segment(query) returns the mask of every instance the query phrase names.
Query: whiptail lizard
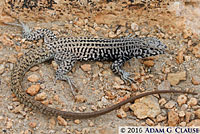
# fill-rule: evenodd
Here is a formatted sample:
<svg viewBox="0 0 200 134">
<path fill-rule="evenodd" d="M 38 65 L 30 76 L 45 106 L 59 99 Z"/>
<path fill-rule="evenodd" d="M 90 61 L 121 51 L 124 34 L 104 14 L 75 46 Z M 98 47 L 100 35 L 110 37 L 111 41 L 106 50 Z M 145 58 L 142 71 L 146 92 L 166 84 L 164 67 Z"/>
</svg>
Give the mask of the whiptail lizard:
<svg viewBox="0 0 200 134">
<path fill-rule="evenodd" d="M 128 102 L 132 102 L 137 99 L 149 95 L 163 93 L 181 93 L 196 94 L 191 92 L 170 90 L 155 91 L 143 93 L 137 96 L 133 96 L 128 99 L 121 102 L 112 106 L 99 111 L 90 112 L 86 113 L 80 113 L 61 111 L 47 106 L 38 101 L 34 100 L 34 98 L 28 95 L 22 88 L 21 83 L 26 72 L 32 67 L 38 64 L 48 60 L 53 59 L 59 64 L 58 68 L 56 72 L 56 79 L 68 81 L 72 89 L 73 84 L 69 78 L 66 74 L 71 70 L 76 61 L 113 61 L 111 68 L 113 72 L 121 77 L 125 81 L 134 81 L 130 77 L 129 78 L 130 74 L 121 69 L 122 65 L 128 60 L 134 57 L 139 58 L 143 58 L 160 54 L 164 54 L 166 47 L 162 42 L 155 38 L 150 37 L 138 38 L 127 37 L 115 39 L 94 38 L 84 37 L 74 38 L 76 37 L 64 38 L 57 38 L 53 32 L 47 29 L 40 29 L 35 31 L 31 31 L 26 24 L 20 23 L 22 24 L 12 24 L 19 26 L 23 28 L 23 38 L 30 41 L 34 40 L 38 40 L 44 37 L 44 44 L 38 47 L 35 46 L 22 56 L 14 66 L 11 76 L 11 89 L 12 91 L 22 103 L 31 108 L 38 110 L 47 115 L 62 116 L 63 118 L 67 118 L 78 119 L 95 117 L 109 112 L 120 107 Z"/>
</svg>

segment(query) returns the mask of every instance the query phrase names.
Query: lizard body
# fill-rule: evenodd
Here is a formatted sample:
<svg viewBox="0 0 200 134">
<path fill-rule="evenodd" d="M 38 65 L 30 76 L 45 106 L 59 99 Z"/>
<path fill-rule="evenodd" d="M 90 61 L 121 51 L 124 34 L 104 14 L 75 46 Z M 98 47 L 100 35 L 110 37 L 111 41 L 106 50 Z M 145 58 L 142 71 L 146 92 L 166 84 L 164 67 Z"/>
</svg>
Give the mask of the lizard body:
<svg viewBox="0 0 200 134">
<path fill-rule="evenodd" d="M 36 100 L 32 97 L 27 94 L 22 88 L 21 83 L 26 72 L 32 67 L 48 60 L 53 59 L 57 62 L 59 66 L 56 72 L 56 79 L 65 80 L 69 81 L 70 87 L 73 84 L 69 78 L 66 74 L 71 70 L 73 66 L 76 61 L 113 61 L 113 64 L 111 66 L 112 71 L 120 76 L 123 80 L 132 82 L 134 80 L 129 77 L 130 74 L 121 69 L 124 62 L 134 57 L 139 58 L 143 58 L 160 54 L 162 54 L 165 52 L 166 46 L 157 39 L 152 37 L 140 38 L 135 38 L 127 37 L 116 39 L 90 38 L 86 37 L 74 38 L 76 37 L 66 38 L 57 38 L 54 33 L 47 29 L 40 29 L 36 31 L 31 31 L 22 23 L 21 25 L 23 29 L 23 37 L 27 40 L 31 41 L 41 39 L 39 38 L 44 38 L 44 44 L 40 46 L 36 47 L 36 46 L 31 49 L 22 56 L 14 66 L 11 76 L 11 90 L 23 104 L 33 109 L 38 110 L 43 113 L 48 115 L 61 116 L 64 118 L 78 119 L 95 117 L 109 112 L 120 107 L 128 102 L 132 102 L 136 99 L 143 97 L 147 95 L 162 93 L 187 93 L 194 94 L 194 93 L 183 91 L 168 90 L 147 92 L 148 93 L 143 93 L 137 96 L 133 96 L 126 100 L 107 108 L 97 111 L 85 113 L 78 113 L 62 111 L 54 108 L 49 107 Z"/>
</svg>

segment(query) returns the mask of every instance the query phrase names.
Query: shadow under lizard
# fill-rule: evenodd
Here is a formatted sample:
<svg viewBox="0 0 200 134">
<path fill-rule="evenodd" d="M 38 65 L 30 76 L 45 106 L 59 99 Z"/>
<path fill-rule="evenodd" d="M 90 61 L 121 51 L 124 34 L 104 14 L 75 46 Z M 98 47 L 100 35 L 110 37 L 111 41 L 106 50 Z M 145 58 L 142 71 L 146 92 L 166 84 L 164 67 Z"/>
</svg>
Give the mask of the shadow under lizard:
<svg viewBox="0 0 200 134">
<path fill-rule="evenodd" d="M 78 119 L 89 118 L 99 116 L 121 107 L 123 105 L 130 102 L 134 102 L 135 100 L 143 97 L 148 95 L 164 93 L 178 93 L 197 94 L 190 92 L 184 91 L 168 90 L 164 90 L 142 93 L 136 96 L 133 96 L 123 101 L 98 111 L 82 113 L 62 111 L 54 108 L 49 107 L 36 100 L 32 97 L 27 94 L 22 88 L 21 83 L 26 72 L 32 67 L 36 65 L 51 59 L 54 59 L 58 65 L 58 68 L 56 72 L 56 79 L 69 81 L 68 82 L 73 91 L 73 83 L 70 79 L 66 74 L 71 70 L 76 61 L 112 61 L 111 69 L 114 73 L 118 75 L 125 81 L 131 82 L 135 80 L 130 77 L 130 73 L 126 72 L 121 68 L 125 62 L 134 57 L 137 58 L 143 58 L 160 54 L 164 54 L 167 47 L 159 40 L 155 38 L 151 37 L 136 38 L 128 37 L 113 39 L 82 37 L 57 38 L 53 32 L 47 29 L 40 29 L 35 31 L 31 31 L 28 26 L 23 23 L 19 24 L 13 24 L 23 28 L 22 37 L 29 41 L 38 40 L 44 37 L 44 44 L 40 46 L 34 46 L 20 58 L 14 66 L 11 76 L 11 90 L 22 103 L 27 106 L 33 109 L 38 110 L 44 114 L 54 116 L 60 116 L 64 118 Z"/>
</svg>

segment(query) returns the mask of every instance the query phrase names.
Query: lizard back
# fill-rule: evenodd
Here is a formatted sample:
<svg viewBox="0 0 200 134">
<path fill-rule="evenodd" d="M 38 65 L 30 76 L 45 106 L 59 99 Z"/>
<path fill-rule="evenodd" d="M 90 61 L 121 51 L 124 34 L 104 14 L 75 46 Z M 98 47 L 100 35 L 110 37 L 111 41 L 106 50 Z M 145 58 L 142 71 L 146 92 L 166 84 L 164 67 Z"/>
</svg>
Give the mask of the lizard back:
<svg viewBox="0 0 200 134">
<path fill-rule="evenodd" d="M 46 44 L 48 48 L 56 54 L 57 53 L 69 53 L 73 54 L 78 61 L 114 61 L 117 59 L 121 58 L 125 61 L 130 59 L 134 57 L 139 58 L 143 58 L 160 54 L 163 54 L 166 48 L 166 45 L 165 45 L 159 40 L 155 38 L 150 37 L 140 38 L 135 38 L 127 37 L 115 39 L 110 39 L 82 37 L 76 38 L 78 37 L 71 37 L 67 38 L 60 38 L 51 42 Z"/>
</svg>

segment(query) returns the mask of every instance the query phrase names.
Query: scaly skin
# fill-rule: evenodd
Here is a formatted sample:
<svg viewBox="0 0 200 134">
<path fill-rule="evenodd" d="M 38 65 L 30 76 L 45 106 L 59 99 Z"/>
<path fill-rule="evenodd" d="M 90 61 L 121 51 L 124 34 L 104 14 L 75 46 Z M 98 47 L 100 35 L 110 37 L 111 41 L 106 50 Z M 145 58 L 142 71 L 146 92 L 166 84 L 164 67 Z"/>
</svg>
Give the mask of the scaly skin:
<svg viewBox="0 0 200 134">
<path fill-rule="evenodd" d="M 78 119 L 89 118 L 99 116 L 118 108 L 127 103 L 132 102 L 139 98 L 141 98 L 148 95 L 164 93 L 179 93 L 196 94 L 194 93 L 183 91 L 167 90 L 159 91 L 155 91 L 139 94 L 141 95 L 131 97 L 128 99 L 112 106 L 101 110 L 99 111 L 90 112 L 86 113 L 80 113 L 61 111 L 54 108 L 51 108 L 45 105 L 38 101 L 34 100 L 34 98 L 28 95 L 22 88 L 21 83 L 26 72 L 32 67 L 36 65 L 46 61 L 50 59 L 55 59 L 55 53 L 58 48 L 59 51 L 59 47 L 63 48 L 62 47 L 74 50 L 74 46 L 70 47 L 66 44 L 67 43 L 63 44 L 61 42 L 66 40 L 72 42 L 76 39 L 65 38 L 57 39 L 58 38 L 54 38 L 50 39 L 46 39 L 44 44 L 43 45 L 39 47 L 35 47 L 31 49 L 21 57 L 18 61 L 14 66 L 11 76 L 11 89 L 12 91 L 22 103 L 31 108 L 39 111 L 47 115 L 57 116 L 61 116 L 64 118 Z M 92 46 L 98 49 L 114 49 L 118 50 L 127 42 L 123 42 L 127 39 L 125 37 L 123 41 L 122 39 L 122 44 L 121 46 L 119 41 L 118 44 L 114 45 L 114 40 L 110 41 L 112 47 L 108 47 L 98 46 L 101 44 L 97 43 L 97 45 Z M 92 39 L 92 43 L 95 44 L 95 42 L 105 42 L 103 41 L 110 42 L 108 41 L 110 40 L 106 40 L 96 39 L 86 38 L 87 44 L 86 46 L 83 45 L 83 49 L 87 50 L 92 48 L 90 45 Z M 150 49 L 143 46 L 139 46 L 141 45 L 145 45 L 143 43 L 141 44 L 135 44 L 137 47 L 141 47 L 141 49 Z M 79 45 L 79 41 L 81 41 L 82 40 L 77 40 L 75 44 L 76 44 L 78 48 L 79 46 L 81 49 L 82 45 Z M 86 53 L 89 55 L 85 55 L 92 60 L 96 57 L 89 57 L 93 54 Z M 125 75 L 125 80 L 129 79 L 128 78 L 126 73 L 122 72 L 121 73 Z M 117 66 L 118 71 L 124 71 L 121 69 Z M 130 58 L 129 56 L 128 59 L 129 59 L 135 56 L 133 54 Z M 163 53 L 163 49 L 162 52 L 158 52 L 156 53 L 158 54 Z M 131 48 L 130 43 L 129 46 L 125 49 L 130 48 Z M 99 60 L 109 60 L 107 59 L 96 59 Z M 56 44 L 56 46 L 52 46 L 52 44 Z M 154 53 L 150 53 L 150 55 L 154 55 Z M 155 48 L 157 52 L 157 50 L 159 51 L 159 49 Z M 84 60 L 85 59 L 81 59 L 79 56 L 80 60 Z M 128 40 L 127 41 L 131 42 L 132 41 Z M 110 56 L 114 56 L 116 55 L 112 55 Z M 120 41 L 120 39 L 117 40 Z M 55 36 L 50 36 L 53 37 Z M 149 54 L 144 54 L 147 55 Z M 134 45 L 134 41 L 133 44 Z"/>
</svg>

